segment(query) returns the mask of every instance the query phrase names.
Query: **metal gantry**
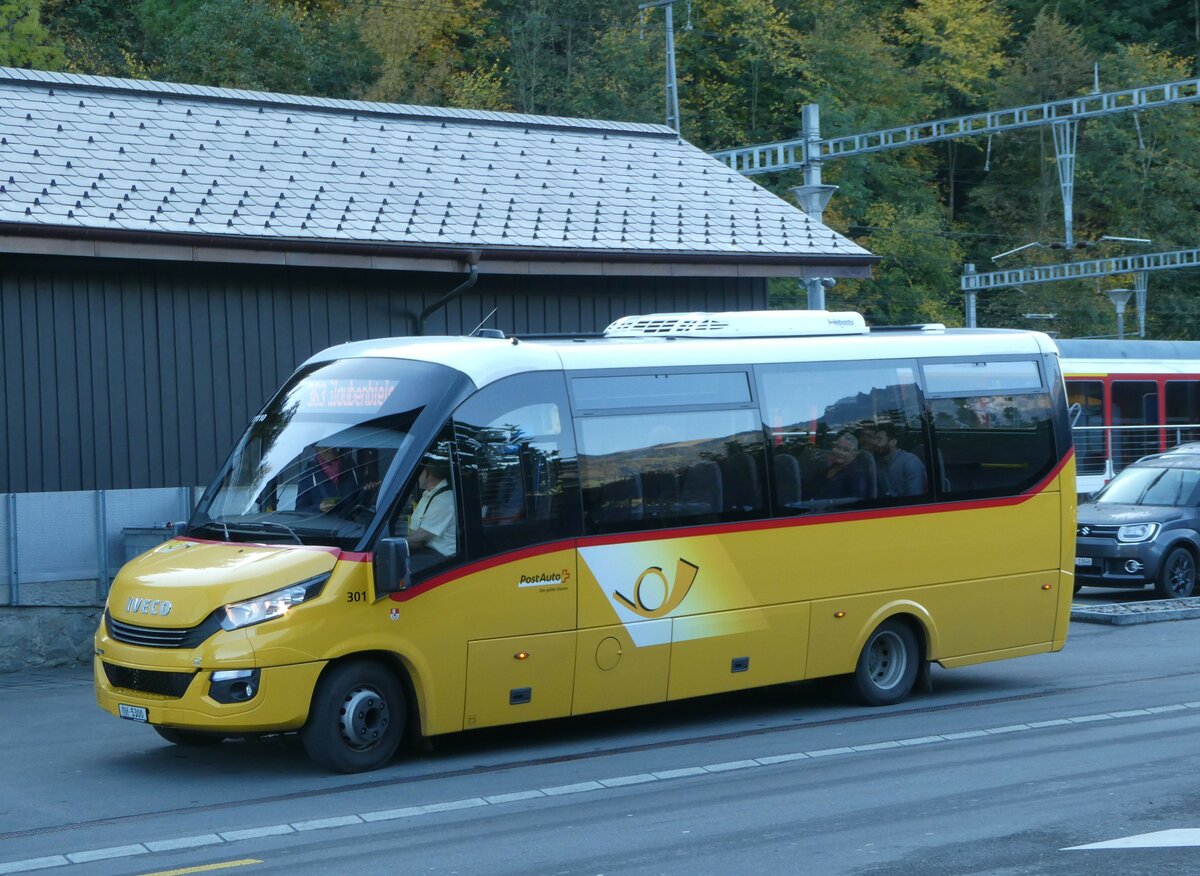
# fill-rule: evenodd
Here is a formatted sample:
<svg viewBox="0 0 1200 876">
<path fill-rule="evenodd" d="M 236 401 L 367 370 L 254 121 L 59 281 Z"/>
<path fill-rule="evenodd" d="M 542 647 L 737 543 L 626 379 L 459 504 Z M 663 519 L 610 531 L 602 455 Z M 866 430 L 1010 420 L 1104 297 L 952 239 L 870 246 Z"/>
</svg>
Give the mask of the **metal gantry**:
<svg viewBox="0 0 1200 876">
<path fill-rule="evenodd" d="M 1064 214 L 1064 246 L 1069 250 L 1074 247 L 1073 204 L 1076 149 L 1079 123 L 1086 119 L 1132 111 L 1136 125 L 1140 111 L 1200 102 L 1200 79 L 1195 78 L 1120 90 L 979 113 L 822 140 L 819 133 L 819 108 L 815 105 L 804 106 L 801 138 L 713 152 L 712 156 L 745 176 L 803 168 L 806 184 L 794 190 L 807 213 L 816 192 L 832 188 L 821 184 L 821 163 L 826 160 L 962 138 L 1051 125 Z M 962 278 L 962 288 L 967 294 L 967 325 L 975 326 L 975 294 L 979 289 L 1128 273 L 1135 276 L 1140 335 L 1145 336 L 1146 271 L 1196 266 L 1196 249 L 977 274 L 971 264 Z M 1120 262 L 1135 263 L 1143 260 L 1149 267 L 1100 268 Z M 824 296 L 809 283 L 809 307 Z"/>
<path fill-rule="evenodd" d="M 1200 102 L 1200 78 L 1095 94 L 902 126 L 866 133 L 818 140 L 810 144 L 807 134 L 797 139 L 717 151 L 710 154 L 741 174 L 749 175 L 803 168 L 809 161 L 819 161 L 949 140 L 1042 126 L 1068 123 L 1099 116 Z"/>
<path fill-rule="evenodd" d="M 1139 325 L 1139 336 L 1145 337 L 1145 316 L 1148 273 L 1154 271 L 1200 267 L 1200 249 L 1188 249 L 1048 265 L 1018 268 L 977 274 L 973 264 L 965 265 L 960 287 L 966 295 L 966 327 L 976 327 L 976 297 L 979 290 L 1021 286 L 1066 280 L 1078 280 L 1126 274 L 1133 274 Z"/>
</svg>

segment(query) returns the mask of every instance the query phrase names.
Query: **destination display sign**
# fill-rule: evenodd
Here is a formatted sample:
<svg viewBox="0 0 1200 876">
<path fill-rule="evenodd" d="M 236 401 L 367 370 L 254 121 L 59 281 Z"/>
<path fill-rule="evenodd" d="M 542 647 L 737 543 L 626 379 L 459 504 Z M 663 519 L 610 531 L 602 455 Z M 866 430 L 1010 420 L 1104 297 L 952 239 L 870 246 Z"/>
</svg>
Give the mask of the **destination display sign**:
<svg viewBox="0 0 1200 876">
<path fill-rule="evenodd" d="M 324 379 L 317 378 L 304 381 L 303 409 L 310 413 L 343 413 L 372 414 L 378 412 L 388 400 L 398 384 L 397 380 L 365 378 Z"/>
</svg>

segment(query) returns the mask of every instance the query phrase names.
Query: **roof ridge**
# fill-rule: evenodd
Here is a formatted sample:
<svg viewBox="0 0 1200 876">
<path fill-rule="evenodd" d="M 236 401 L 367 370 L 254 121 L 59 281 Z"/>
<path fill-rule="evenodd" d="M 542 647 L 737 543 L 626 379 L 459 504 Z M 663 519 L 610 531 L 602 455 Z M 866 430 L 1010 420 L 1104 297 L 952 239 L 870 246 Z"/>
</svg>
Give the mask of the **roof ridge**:
<svg viewBox="0 0 1200 876">
<path fill-rule="evenodd" d="M 341 99 L 174 83 L 161 81 L 87 75 L 0 66 L 0 84 L 33 85 L 59 85 L 111 93 L 147 96 L 167 96 L 183 100 L 202 100 L 322 111 L 340 114 L 348 113 L 426 121 L 454 121 L 499 126 L 598 132 L 677 139 L 680 134 L 664 125 L 504 112 Z"/>
</svg>

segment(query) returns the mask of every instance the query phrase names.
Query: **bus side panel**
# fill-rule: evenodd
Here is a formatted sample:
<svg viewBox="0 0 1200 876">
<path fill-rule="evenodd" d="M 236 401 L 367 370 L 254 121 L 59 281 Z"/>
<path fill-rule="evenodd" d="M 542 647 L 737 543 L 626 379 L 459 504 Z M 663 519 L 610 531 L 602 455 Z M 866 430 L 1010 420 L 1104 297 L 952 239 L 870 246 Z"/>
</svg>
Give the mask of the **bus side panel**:
<svg viewBox="0 0 1200 876">
<path fill-rule="evenodd" d="M 667 684 L 670 661 L 671 620 L 664 618 L 629 624 L 580 629 L 577 639 L 576 668 L 573 715 L 661 702 L 667 698 Z"/>
<path fill-rule="evenodd" d="M 815 602 L 812 607 L 808 677 L 815 678 L 853 672 L 863 645 L 871 632 L 890 616 L 908 615 L 918 623 L 928 642 L 928 659 L 964 665 L 976 657 L 1017 648 L 1024 654 L 1049 650 L 1058 604 L 1058 570 L 1000 578 L 973 580 L 918 589 L 828 599 Z M 1042 588 L 1046 583 L 1054 584 L 1049 591 Z"/>
<path fill-rule="evenodd" d="M 927 515 L 848 522 L 836 528 L 824 527 L 819 556 L 842 556 L 837 564 L 815 561 L 807 587 L 814 597 L 808 665 L 809 678 L 852 672 L 860 650 L 870 632 L 891 613 L 909 613 L 921 619 L 930 640 L 930 658 L 937 660 L 1031 645 L 1048 646 L 1054 639 L 1063 601 L 1061 567 L 1065 536 L 1061 533 L 1063 500 L 1059 491 L 1044 491 L 1016 505 L 957 510 Z M 980 568 L 992 573 L 986 578 L 973 577 Z"/>
<path fill-rule="evenodd" d="M 564 716 L 570 714 L 575 650 L 575 632 L 554 633 L 470 642 L 468 646 L 466 695 L 463 725 L 467 729 Z"/>
<path fill-rule="evenodd" d="M 1061 559 L 1058 612 L 1054 630 L 1052 650 L 1059 651 L 1065 646 L 1069 626 L 1071 605 L 1074 593 L 1074 563 L 1076 543 L 1077 491 L 1075 486 L 1076 470 L 1076 459 L 1073 455 L 1064 467 L 1060 477 L 1060 509 Z"/>
<path fill-rule="evenodd" d="M 462 730 L 466 710 L 469 643 L 534 637 L 550 633 L 573 633 L 576 622 L 576 600 L 575 549 L 570 548 L 510 562 L 449 578 L 426 591 L 381 602 L 380 619 L 386 625 L 390 608 L 398 608 L 391 645 L 419 676 L 412 678 L 420 698 L 422 732 L 431 735 Z M 513 654 L 522 649 L 505 644 L 496 646 L 509 664 L 514 662 Z M 570 644 L 565 661 L 570 668 L 575 647 Z M 558 714 L 569 714 L 569 698 Z M 537 650 L 526 648 L 531 654 L 541 654 L 544 645 Z"/>
<path fill-rule="evenodd" d="M 779 683 L 803 678 L 810 605 L 802 603 L 674 618 L 673 625 L 668 699 L 676 699 Z"/>
</svg>

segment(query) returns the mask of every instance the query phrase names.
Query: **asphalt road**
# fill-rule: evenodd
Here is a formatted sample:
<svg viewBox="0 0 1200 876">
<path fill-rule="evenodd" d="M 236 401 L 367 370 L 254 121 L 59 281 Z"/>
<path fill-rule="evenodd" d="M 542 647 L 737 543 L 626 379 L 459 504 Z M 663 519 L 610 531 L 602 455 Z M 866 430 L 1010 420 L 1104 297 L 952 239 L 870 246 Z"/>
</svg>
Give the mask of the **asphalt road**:
<svg viewBox="0 0 1200 876">
<path fill-rule="evenodd" d="M 1074 623 L 1065 652 L 950 671 L 934 669 L 934 689 L 892 709 L 867 709 L 844 703 L 833 684 L 803 684 L 591 717 L 441 738 L 376 773 L 349 777 L 324 774 L 309 764 L 294 738 L 228 742 L 206 749 L 173 748 L 147 728 L 113 719 L 94 706 L 88 674 L 76 669 L 0 677 L 0 873 L 123 874 L 206 872 L 258 874 L 360 873 L 689 874 L 763 872 L 821 874 L 1190 874 L 1200 872 L 1200 643 L 1200 619 L 1122 627 Z M 1084 590 L 1082 602 L 1118 601 L 1135 595 Z"/>
</svg>

